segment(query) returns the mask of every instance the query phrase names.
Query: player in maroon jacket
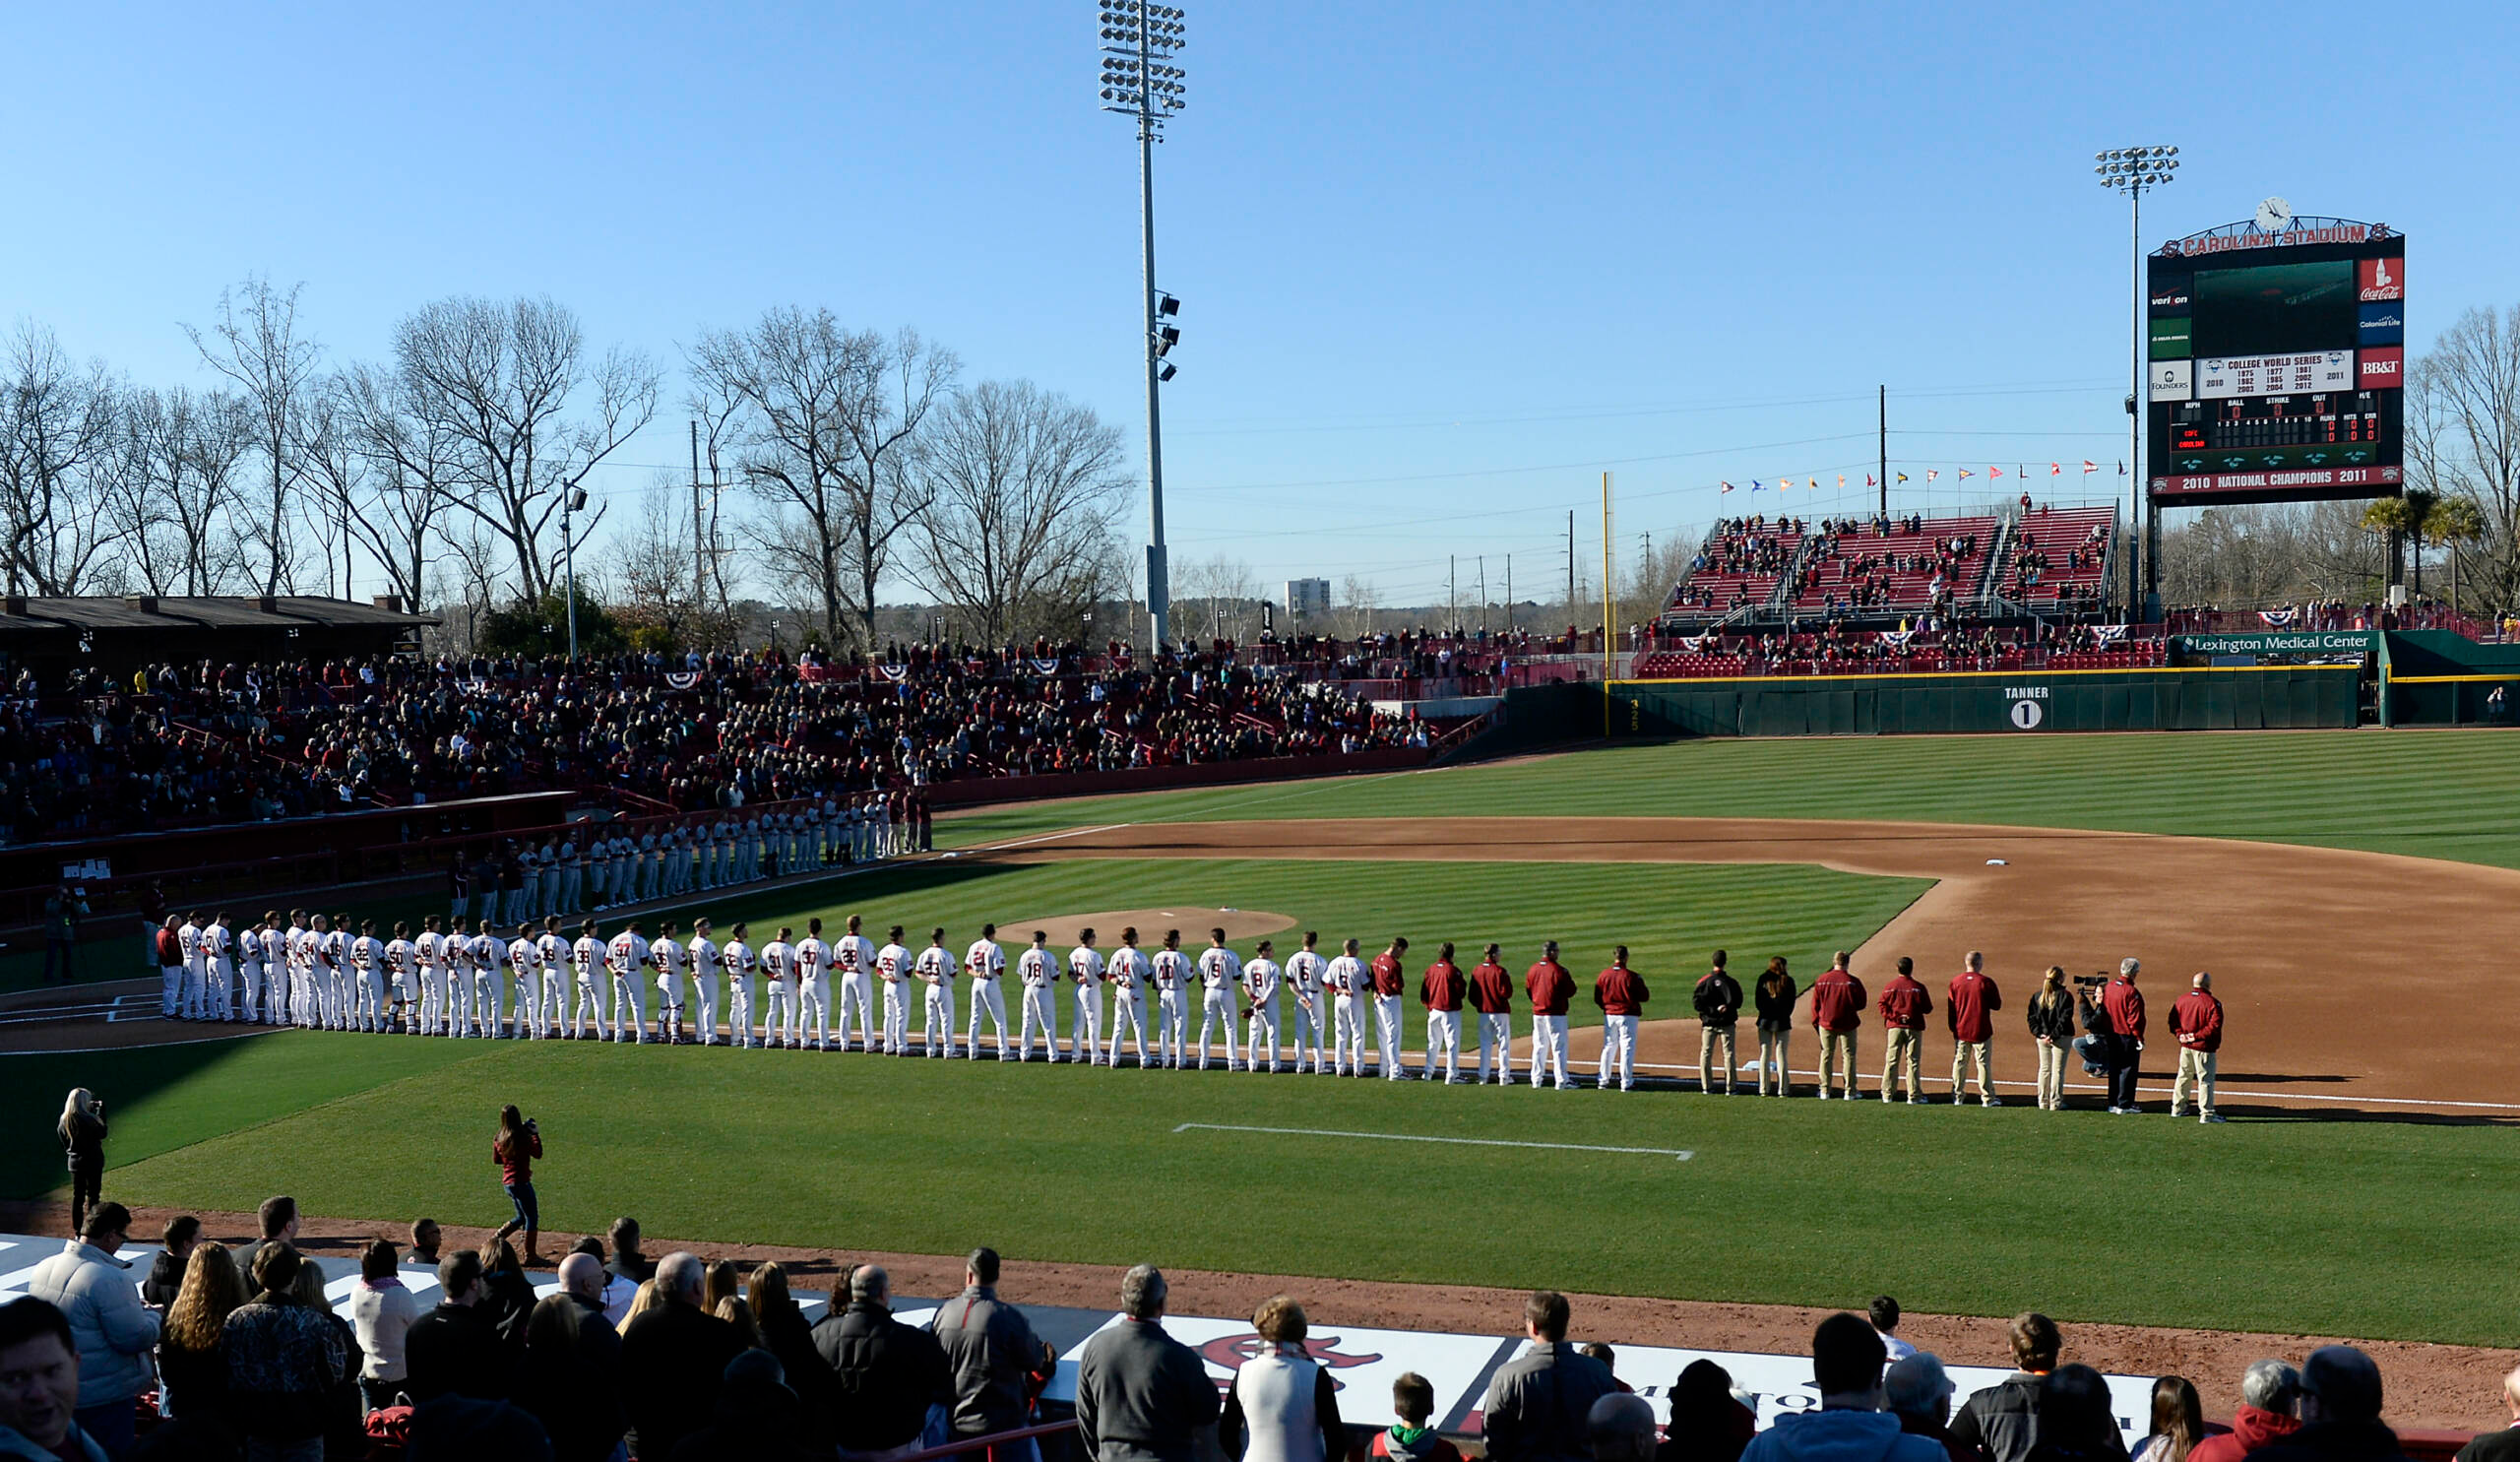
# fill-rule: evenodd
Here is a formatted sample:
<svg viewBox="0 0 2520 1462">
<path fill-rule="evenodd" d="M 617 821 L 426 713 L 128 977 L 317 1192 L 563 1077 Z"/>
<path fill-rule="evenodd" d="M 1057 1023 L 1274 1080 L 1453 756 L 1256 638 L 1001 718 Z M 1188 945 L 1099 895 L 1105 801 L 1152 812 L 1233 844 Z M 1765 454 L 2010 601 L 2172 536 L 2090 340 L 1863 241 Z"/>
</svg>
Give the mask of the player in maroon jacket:
<svg viewBox="0 0 2520 1462">
<path fill-rule="evenodd" d="M 1846 1079 L 1841 1099 L 1852 1100 L 1859 1095 L 1857 1035 L 1867 1000 L 1867 991 L 1849 970 L 1850 952 L 1838 951 L 1831 969 L 1822 975 L 1812 985 L 1812 1021 L 1822 1040 L 1819 1097 L 1829 1099 L 1841 1059 Z"/>
<path fill-rule="evenodd" d="M 1482 1084 L 1488 1080 L 1491 1045 L 1497 1056 L 1496 1084 L 1511 1085 L 1511 1024 L 1512 979 L 1499 962 L 1500 946 L 1490 942 L 1485 948 L 1481 964 L 1471 974 L 1469 1001 L 1479 1014 L 1480 1061 L 1478 1079 Z"/>
<path fill-rule="evenodd" d="M 2174 1006 L 2168 1023 L 2179 1046 L 2179 1061 L 2172 1093 L 2171 1115 L 2181 1116 L 2190 1086 L 2196 1090 L 2200 1122 L 2219 1123 L 2225 1120 L 2215 1110 L 2216 1066 L 2224 1020 L 2223 1004 L 2211 992 L 2211 974 L 2199 971 L 2192 979 L 2191 989 L 2180 996 Z"/>
<path fill-rule="evenodd" d="M 1618 1071 L 1618 1090 L 1632 1091 L 1635 1038 L 1643 1007 L 1652 996 L 1644 981 L 1627 967 L 1628 949 L 1622 945 L 1615 947 L 1611 964 L 1598 976 L 1593 998 L 1604 1013 L 1604 1035 L 1597 1087 L 1609 1089 L 1614 1060 Z"/>
<path fill-rule="evenodd" d="M 1926 988 L 1913 978 L 1913 960 L 1902 955 L 1897 962 L 1897 974 L 1885 987 L 1876 1006 L 1885 1024 L 1885 1063 L 1882 1080 L 1882 1101 L 1895 1102 L 1901 1070 L 1904 1066 L 1907 1101 L 1918 1106 L 1927 1102 L 1921 1083 L 1922 1032 L 1933 1006 Z"/>
<path fill-rule="evenodd" d="M 1403 1065 L 1403 1002 L 1406 992 L 1405 967 L 1401 961 L 1409 946 L 1406 937 L 1395 937 L 1383 952 L 1371 961 L 1370 972 L 1378 1046 L 1378 1068 L 1386 1080 L 1408 1079 Z"/>
<path fill-rule="evenodd" d="M 2144 998 L 2135 985 L 2141 962 L 2131 956 L 2122 961 L 2119 975 L 2103 989 L 2102 1003 L 2110 1033 L 2105 1048 L 2111 1114 L 2136 1114 L 2140 1110 L 2137 1100 L 2138 1067 L 2147 1024 Z"/>
<path fill-rule="evenodd" d="M 1461 1010 L 1467 994 L 1467 981 L 1453 961 L 1454 945 L 1448 941 L 1441 943 L 1436 960 L 1422 974 L 1418 996 L 1427 1013 L 1427 1032 L 1424 1064 L 1424 1079 L 1433 1080 L 1438 1046 L 1444 1052 L 1444 1084 L 1456 1084 L 1461 1034 Z"/>
<path fill-rule="evenodd" d="M 1945 1006 L 1946 1022 L 1955 1044 L 1951 1069 L 1952 1099 L 1955 1105 L 1963 1102 L 1964 1057 L 1974 1059 L 1982 1106 L 1992 1107 L 2003 1105 L 1993 1091 L 1989 1059 L 1993 1013 L 2003 1009 L 1999 988 L 1983 971 L 1984 953 L 1972 950 L 1966 957 L 1964 971 L 1949 983 Z"/>
<path fill-rule="evenodd" d="M 1557 1090 L 1575 1090 L 1567 1063 L 1567 1011 L 1576 986 L 1570 974 L 1557 960 L 1559 946 L 1555 940 L 1544 942 L 1543 959 L 1528 969 L 1525 982 L 1534 1009 L 1534 1045 L 1531 1080 L 1536 1089 L 1543 1084 L 1544 1071 L 1553 1067 Z"/>
</svg>

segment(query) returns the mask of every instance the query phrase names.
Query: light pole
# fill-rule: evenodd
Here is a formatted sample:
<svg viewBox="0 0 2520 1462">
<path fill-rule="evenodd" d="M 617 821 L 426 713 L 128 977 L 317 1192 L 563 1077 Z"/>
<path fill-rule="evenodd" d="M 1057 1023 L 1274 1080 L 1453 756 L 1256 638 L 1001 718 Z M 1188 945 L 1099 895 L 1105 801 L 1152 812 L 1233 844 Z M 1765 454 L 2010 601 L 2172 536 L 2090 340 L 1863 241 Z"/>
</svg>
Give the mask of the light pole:
<svg viewBox="0 0 2520 1462">
<path fill-rule="evenodd" d="M 574 540 L 573 514 L 585 506 L 587 495 L 578 485 L 578 479 L 572 479 L 562 490 L 562 504 L 565 594 L 569 659 L 573 664 L 578 655 L 577 610 L 574 570 Z"/>
<path fill-rule="evenodd" d="M 2176 146 L 2155 146 L 2108 150 L 2095 154 L 2095 171 L 2102 185 L 2121 192 L 2130 200 L 2131 253 L 2131 316 L 2128 464 L 2141 549 L 2129 561 L 2128 622 L 2147 622 L 2157 614 L 2159 542 L 2157 513 L 2147 502 L 2148 470 L 2143 451 L 2143 428 L 2148 413 L 2147 369 L 2147 294 L 2143 273 L 2144 252 L 2140 221 L 2141 198 L 2148 189 L 2170 184 L 2178 165 Z M 2142 562 L 2142 589 L 2137 589 L 2136 559 Z"/>
<path fill-rule="evenodd" d="M 1165 547 L 1159 386 L 1176 372 L 1163 358 L 1178 338 L 1178 328 L 1159 321 L 1178 314 L 1178 300 L 1159 292 L 1155 282 L 1154 209 L 1152 191 L 1152 148 L 1161 138 L 1162 124 L 1185 106 L 1184 72 L 1171 63 L 1186 40 L 1182 10 L 1140 0 L 1100 0 L 1101 66 L 1100 96 L 1104 110 L 1135 117 L 1140 157 L 1142 279 L 1149 479 L 1149 533 L 1146 597 L 1154 647 L 1160 650 L 1168 631 L 1168 574 Z"/>
</svg>

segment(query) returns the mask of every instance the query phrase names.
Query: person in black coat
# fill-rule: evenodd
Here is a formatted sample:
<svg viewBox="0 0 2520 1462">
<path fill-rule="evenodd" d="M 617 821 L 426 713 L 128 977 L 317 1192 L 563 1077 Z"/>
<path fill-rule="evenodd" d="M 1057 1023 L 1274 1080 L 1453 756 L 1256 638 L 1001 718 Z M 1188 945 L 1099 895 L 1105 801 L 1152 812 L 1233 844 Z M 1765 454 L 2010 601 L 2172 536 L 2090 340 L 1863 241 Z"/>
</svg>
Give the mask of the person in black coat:
<svg viewBox="0 0 2520 1462">
<path fill-rule="evenodd" d="M 599 1262 L 590 1255 L 572 1254 L 560 1265 L 561 1292 L 541 1299 L 531 1314 L 517 1397 L 542 1424 L 551 1440 L 556 1462 L 604 1462 L 627 1432 L 629 1418 L 619 1384 L 623 1344 L 604 1314 L 601 1299 L 605 1277 Z"/>
<path fill-rule="evenodd" d="M 525 1341 L 527 1325 L 537 1299 L 532 1281 L 509 1241 L 502 1240 L 480 1253 L 484 1264 L 480 1306 L 485 1320 L 507 1345 L 511 1355 L 521 1354 Z"/>
<path fill-rule="evenodd" d="M 169 1220 L 161 1232 L 162 1250 L 154 1258 L 148 1277 L 141 1286 L 141 1297 L 145 1303 L 162 1310 L 171 1306 L 180 1292 L 186 1266 L 193 1250 L 198 1243 L 202 1225 L 198 1216 L 184 1214 Z"/>
<path fill-rule="evenodd" d="M 832 1455 L 829 1450 L 811 1445 L 803 1404 L 795 1391 L 786 1384 L 784 1369 L 775 1356 L 764 1350 L 746 1350 L 728 1364 L 722 1380 L 713 1424 L 681 1439 L 670 1455 L 670 1462 L 803 1462 Z"/>
<path fill-rule="evenodd" d="M 930 1406 L 950 1404 L 954 1396 L 951 1371 L 942 1347 L 933 1335 L 894 1320 L 889 1305 L 889 1277 L 881 1267 L 869 1264 L 852 1271 L 849 1281 L 850 1302 L 846 1310 L 826 1315 L 811 1331 L 814 1349 L 831 1372 L 829 1417 L 833 1439 L 844 1452 L 880 1452 L 914 1442 L 922 1435 Z"/>
<path fill-rule="evenodd" d="M 646 1462 L 669 1457 L 679 1441 L 713 1422 L 724 1368 L 743 1349 L 731 1325 L 700 1309 L 706 1268 L 696 1255 L 676 1251 L 657 1265 L 654 1306 L 630 1321 L 623 1331 L 619 1375 L 632 1426 L 627 1437 L 632 1454 Z"/>
<path fill-rule="evenodd" d="M 2512 1425 L 2499 1430 L 2477 1435 L 2458 1452 L 2453 1462 L 2520 1462 L 2520 1369 L 2516 1369 L 2505 1376 L 2503 1384 L 2505 1403 L 2513 1420 Z"/>
<path fill-rule="evenodd" d="M 2394 1432 L 2380 1421 L 2384 1396 L 2379 1369 L 2366 1354 L 2351 1346 L 2326 1346 L 2313 1351 L 2301 1367 L 2299 1405 L 2302 1429 L 2250 1454 L 2250 1462 L 2407 1462 Z"/>
<path fill-rule="evenodd" d="M 511 1390 L 510 1354 L 482 1309 L 483 1284 L 479 1254 L 472 1250 L 459 1250 L 442 1261 L 437 1274 L 443 1295 L 439 1304 L 411 1324 L 405 1339 L 407 1376 L 403 1389 L 415 1406 L 449 1393 L 483 1400 L 504 1400 Z"/>
</svg>

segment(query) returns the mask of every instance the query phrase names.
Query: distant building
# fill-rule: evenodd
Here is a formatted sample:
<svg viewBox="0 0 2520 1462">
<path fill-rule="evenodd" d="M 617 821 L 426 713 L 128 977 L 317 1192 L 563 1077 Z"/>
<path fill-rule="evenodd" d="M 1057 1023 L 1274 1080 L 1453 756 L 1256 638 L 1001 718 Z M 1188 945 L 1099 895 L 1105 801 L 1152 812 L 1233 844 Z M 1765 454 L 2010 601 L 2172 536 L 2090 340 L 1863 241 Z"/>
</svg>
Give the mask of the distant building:
<svg viewBox="0 0 2520 1462">
<path fill-rule="evenodd" d="M 1330 607 L 1330 586 L 1327 578 L 1308 578 L 1285 581 L 1285 606 L 1291 616 L 1298 617 L 1327 612 Z"/>
<path fill-rule="evenodd" d="M 58 598 L 10 596 L 0 605 L 0 668 L 10 673 L 30 667 L 48 679 L 72 667 L 93 667 L 122 678 L 138 666 L 204 660 L 237 664 L 380 656 L 416 649 L 421 628 L 439 623 L 437 616 L 406 613 L 398 597 L 381 595 L 371 604 L 308 597 L 201 597 L 148 596 Z"/>
</svg>

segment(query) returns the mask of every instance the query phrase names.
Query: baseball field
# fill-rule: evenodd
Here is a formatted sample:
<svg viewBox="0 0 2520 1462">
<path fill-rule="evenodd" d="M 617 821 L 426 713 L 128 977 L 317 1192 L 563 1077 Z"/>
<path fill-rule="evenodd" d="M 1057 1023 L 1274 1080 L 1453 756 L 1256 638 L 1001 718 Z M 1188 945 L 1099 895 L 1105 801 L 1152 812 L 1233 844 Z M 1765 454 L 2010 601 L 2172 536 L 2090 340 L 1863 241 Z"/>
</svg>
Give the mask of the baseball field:
<svg viewBox="0 0 2520 1462">
<path fill-rule="evenodd" d="M 1618 746 L 1422 773 L 1000 808 L 939 823 L 940 858 L 694 906 L 725 929 L 863 915 L 871 927 L 943 925 L 957 949 L 991 919 L 1011 952 L 1036 928 L 1126 920 L 1199 943 L 1221 910 L 1240 928 L 1411 939 L 1413 973 L 1440 941 L 1500 942 L 1517 970 L 1555 937 L 1585 983 L 1619 942 L 1654 987 L 1643 1050 L 1653 1076 L 1695 1066 L 1687 987 L 1719 945 L 1745 976 L 1779 953 L 1805 984 L 1843 947 L 1869 984 L 1910 953 L 1934 992 L 1975 947 L 2011 1000 L 1995 1044 L 2007 1108 L 1723 1100 L 1676 1089 L 1606 1094 L 714 1049 L 497 1044 L 314 1034 L 0 1058 L 0 1194 L 38 1197 L 60 1181 L 49 1124 L 72 1084 L 112 1101 L 111 1198 L 232 1211 L 286 1190 L 311 1214 L 494 1225 L 505 1213 L 488 1139 L 502 1102 L 538 1116 L 550 1153 L 536 1175 L 551 1229 L 585 1233 L 627 1211 L 674 1239 L 939 1255 L 986 1240 L 1018 1259 L 1176 1265 L 1263 1276 L 1520 1286 L 1719 1302 L 1835 1306 L 1889 1288 L 1917 1312 L 1997 1315 L 2033 1304 L 2077 1321 L 2520 1345 L 2510 1202 L 2520 1187 L 2520 1082 L 2507 1074 L 2520 1021 L 2504 966 L 2520 924 L 2520 739 L 2477 731 L 1738 741 Z M 2089 1080 L 2073 1112 L 2035 1111 L 2018 1009 L 2049 962 L 2083 973 L 2140 956 L 2155 1013 L 2142 1119 L 2103 1114 Z M 2229 1004 L 2223 1127 L 2162 1116 L 2171 1046 L 2158 1021 L 2200 967 Z M 1937 1019 L 1925 1042 L 1927 1087 L 1940 1096 L 1951 1049 Z M 1863 1089 L 1877 1087 L 1879 1045 L 1867 1022 Z M 1808 1072 L 1818 1053 L 1802 1031 L 1793 1065 Z"/>
</svg>

